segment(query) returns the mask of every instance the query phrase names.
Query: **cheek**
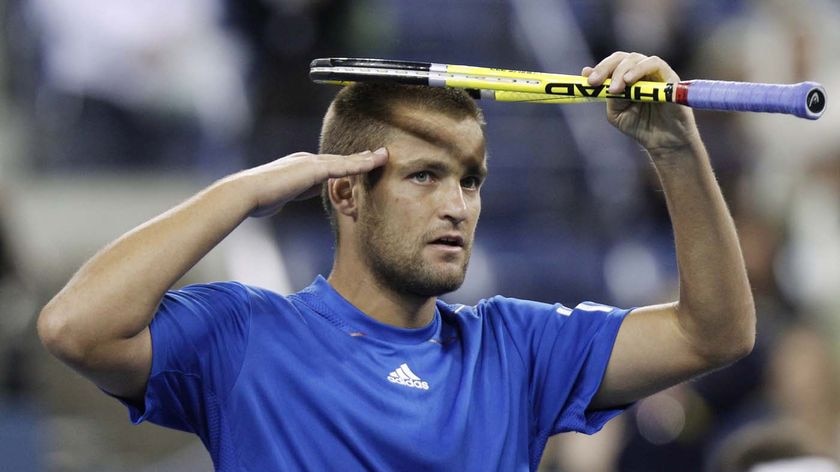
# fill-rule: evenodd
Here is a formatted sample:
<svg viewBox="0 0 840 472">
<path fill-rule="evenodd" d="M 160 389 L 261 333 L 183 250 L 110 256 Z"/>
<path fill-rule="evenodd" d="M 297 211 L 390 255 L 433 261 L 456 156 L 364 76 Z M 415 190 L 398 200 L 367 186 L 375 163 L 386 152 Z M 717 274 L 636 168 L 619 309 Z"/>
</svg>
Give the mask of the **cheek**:
<svg viewBox="0 0 840 472">
<path fill-rule="evenodd" d="M 421 220 L 424 214 L 428 213 L 433 206 L 429 202 L 414 196 L 396 196 L 389 204 L 389 211 L 392 217 L 396 220 L 407 221 L 412 222 Z"/>
<path fill-rule="evenodd" d="M 388 233 L 405 239 L 410 237 L 422 223 L 422 218 L 419 212 L 422 207 L 417 201 L 406 197 L 395 197 L 389 200 L 385 206 L 380 209 L 379 218 L 387 228 Z"/>
<path fill-rule="evenodd" d="M 471 208 L 472 212 L 472 217 L 473 225 L 475 225 L 479 219 L 482 207 L 480 198 L 477 198 L 474 204 Z"/>
</svg>

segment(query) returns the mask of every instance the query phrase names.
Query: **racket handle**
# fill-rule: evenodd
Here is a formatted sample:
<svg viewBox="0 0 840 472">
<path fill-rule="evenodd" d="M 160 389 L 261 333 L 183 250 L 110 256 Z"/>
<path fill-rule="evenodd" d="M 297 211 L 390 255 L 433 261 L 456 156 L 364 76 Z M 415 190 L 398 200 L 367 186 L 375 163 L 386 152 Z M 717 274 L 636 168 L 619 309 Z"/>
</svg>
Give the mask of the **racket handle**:
<svg viewBox="0 0 840 472">
<path fill-rule="evenodd" d="M 824 113 L 826 102 L 826 91 L 820 84 L 813 82 L 804 82 L 788 85 L 705 80 L 691 80 L 678 83 L 675 87 L 674 102 L 694 108 L 727 111 L 739 111 L 762 112 L 790 114 L 815 121 Z"/>
</svg>

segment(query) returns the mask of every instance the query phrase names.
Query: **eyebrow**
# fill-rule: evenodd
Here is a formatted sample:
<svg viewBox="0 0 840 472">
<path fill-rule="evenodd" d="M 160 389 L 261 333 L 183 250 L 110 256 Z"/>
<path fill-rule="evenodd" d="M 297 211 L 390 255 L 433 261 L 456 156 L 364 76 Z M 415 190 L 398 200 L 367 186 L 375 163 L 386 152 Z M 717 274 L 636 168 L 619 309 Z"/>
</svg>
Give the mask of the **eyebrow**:
<svg viewBox="0 0 840 472">
<path fill-rule="evenodd" d="M 424 157 L 418 157 L 396 165 L 400 168 L 404 169 L 413 168 L 421 168 L 428 169 L 440 172 L 451 172 L 456 166 L 444 160 L 440 159 Z M 477 166 L 471 165 L 467 167 L 467 174 L 474 175 L 485 178 L 489 172 L 486 165 Z"/>
<path fill-rule="evenodd" d="M 454 153 L 461 153 L 461 149 L 454 143 L 449 140 L 439 132 L 439 128 L 424 121 L 418 118 L 412 113 L 401 114 L 394 110 L 389 120 L 388 124 L 396 129 L 418 138 L 436 146 L 442 147 Z M 486 163 L 487 154 L 485 152 L 481 166 L 471 166 L 467 169 L 471 175 L 477 175 L 483 178 L 487 176 L 488 171 Z M 482 141 L 486 144 L 483 126 L 481 126 Z M 436 165 L 445 168 L 446 164 L 442 163 Z M 416 160 L 411 160 L 407 165 L 413 164 Z M 428 163 L 433 167 L 435 166 L 434 162 Z"/>
</svg>

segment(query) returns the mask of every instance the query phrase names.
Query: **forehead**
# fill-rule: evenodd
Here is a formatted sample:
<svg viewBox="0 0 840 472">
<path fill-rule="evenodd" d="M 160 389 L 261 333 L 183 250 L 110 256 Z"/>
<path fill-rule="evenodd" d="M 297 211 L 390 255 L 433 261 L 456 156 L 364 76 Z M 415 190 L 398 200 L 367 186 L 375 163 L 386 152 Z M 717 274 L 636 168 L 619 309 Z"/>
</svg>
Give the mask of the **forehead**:
<svg viewBox="0 0 840 472">
<path fill-rule="evenodd" d="M 484 134 L 480 124 L 471 116 L 455 117 L 444 113 L 426 110 L 406 105 L 399 105 L 394 108 L 391 123 L 393 130 L 389 140 L 389 147 L 395 147 L 395 151 L 401 150 L 405 151 L 412 147 L 430 150 L 442 151 L 472 166 L 484 166 L 485 158 L 485 143 Z"/>
</svg>

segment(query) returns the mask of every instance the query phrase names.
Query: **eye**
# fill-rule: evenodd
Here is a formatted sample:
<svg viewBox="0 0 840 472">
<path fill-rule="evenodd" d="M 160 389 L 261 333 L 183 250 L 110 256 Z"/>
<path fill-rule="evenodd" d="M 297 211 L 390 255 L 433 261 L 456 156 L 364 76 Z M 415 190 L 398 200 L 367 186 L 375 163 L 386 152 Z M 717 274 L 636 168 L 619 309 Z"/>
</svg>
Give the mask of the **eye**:
<svg viewBox="0 0 840 472">
<path fill-rule="evenodd" d="M 477 190 L 480 186 L 482 182 L 481 178 L 475 176 L 471 176 L 461 180 L 461 184 L 463 188 L 473 190 Z"/>
<path fill-rule="evenodd" d="M 430 171 L 421 171 L 411 174 L 410 178 L 416 182 L 421 183 L 427 183 L 432 180 L 433 176 Z"/>
</svg>

